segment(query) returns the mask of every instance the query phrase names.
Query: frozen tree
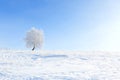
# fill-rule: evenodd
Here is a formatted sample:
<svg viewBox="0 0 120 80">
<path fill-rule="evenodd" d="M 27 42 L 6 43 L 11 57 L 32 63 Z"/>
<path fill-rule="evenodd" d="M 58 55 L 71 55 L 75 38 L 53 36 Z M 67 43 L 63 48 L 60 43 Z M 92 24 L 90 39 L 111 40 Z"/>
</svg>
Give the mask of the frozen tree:
<svg viewBox="0 0 120 80">
<path fill-rule="evenodd" d="M 37 48 L 41 48 L 43 44 L 43 32 L 41 30 L 34 28 L 33 28 L 27 32 L 25 40 L 26 42 L 26 47 L 28 48 L 32 48 L 32 50 L 36 49 Z"/>
</svg>

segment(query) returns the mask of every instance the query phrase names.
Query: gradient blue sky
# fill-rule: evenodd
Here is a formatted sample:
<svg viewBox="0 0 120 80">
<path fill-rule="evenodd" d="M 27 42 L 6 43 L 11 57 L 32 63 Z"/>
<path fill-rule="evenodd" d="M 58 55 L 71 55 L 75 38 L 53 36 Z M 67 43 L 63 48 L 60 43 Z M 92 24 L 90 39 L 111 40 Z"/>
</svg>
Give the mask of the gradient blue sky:
<svg viewBox="0 0 120 80">
<path fill-rule="evenodd" d="M 26 49 L 24 41 L 24 39 L 27 29 L 28 31 L 31 27 L 35 27 L 44 30 L 44 34 L 45 38 L 43 49 L 48 50 L 81 50 L 90 51 L 94 50 L 109 51 L 120 51 L 120 0 L 0 0 L 0 48 L 21 49 Z"/>
</svg>

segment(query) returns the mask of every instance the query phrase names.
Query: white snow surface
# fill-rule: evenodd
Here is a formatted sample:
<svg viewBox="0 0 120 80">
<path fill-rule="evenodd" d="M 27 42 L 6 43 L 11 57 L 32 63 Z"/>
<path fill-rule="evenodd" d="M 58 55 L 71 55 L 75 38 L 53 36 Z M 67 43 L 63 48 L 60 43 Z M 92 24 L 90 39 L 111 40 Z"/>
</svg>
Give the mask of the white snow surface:
<svg viewBox="0 0 120 80">
<path fill-rule="evenodd" d="M 118 52 L 107 52 L 93 51 L 89 52 L 75 51 L 22 51 L 4 50 L 0 50 L 0 80 L 120 80 L 120 53 Z"/>
</svg>

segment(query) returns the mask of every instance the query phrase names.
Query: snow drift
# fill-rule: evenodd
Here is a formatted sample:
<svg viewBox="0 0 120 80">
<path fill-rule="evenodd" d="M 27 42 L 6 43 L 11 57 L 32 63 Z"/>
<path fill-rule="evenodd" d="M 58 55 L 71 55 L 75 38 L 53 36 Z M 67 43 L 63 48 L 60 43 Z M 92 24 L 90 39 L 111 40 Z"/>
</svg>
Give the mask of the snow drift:
<svg viewBox="0 0 120 80">
<path fill-rule="evenodd" d="M 36 52 L 28 51 L 22 51 L 4 50 L 0 50 L 0 80 L 120 80 L 120 53 L 110 52 L 97 52 L 99 51 L 94 52 L 90 52 L 72 51 L 34 51 Z"/>
</svg>

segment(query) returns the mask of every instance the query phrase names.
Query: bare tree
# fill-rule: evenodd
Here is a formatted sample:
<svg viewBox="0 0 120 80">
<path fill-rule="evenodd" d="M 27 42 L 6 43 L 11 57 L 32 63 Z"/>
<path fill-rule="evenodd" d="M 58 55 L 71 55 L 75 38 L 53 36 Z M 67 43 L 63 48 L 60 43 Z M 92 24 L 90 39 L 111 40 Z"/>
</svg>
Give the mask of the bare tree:
<svg viewBox="0 0 120 80">
<path fill-rule="evenodd" d="M 43 44 L 43 31 L 35 28 L 33 28 L 27 32 L 25 40 L 26 42 L 26 47 L 28 48 L 32 48 L 32 50 L 35 50 L 37 48 L 41 48 Z"/>
</svg>

